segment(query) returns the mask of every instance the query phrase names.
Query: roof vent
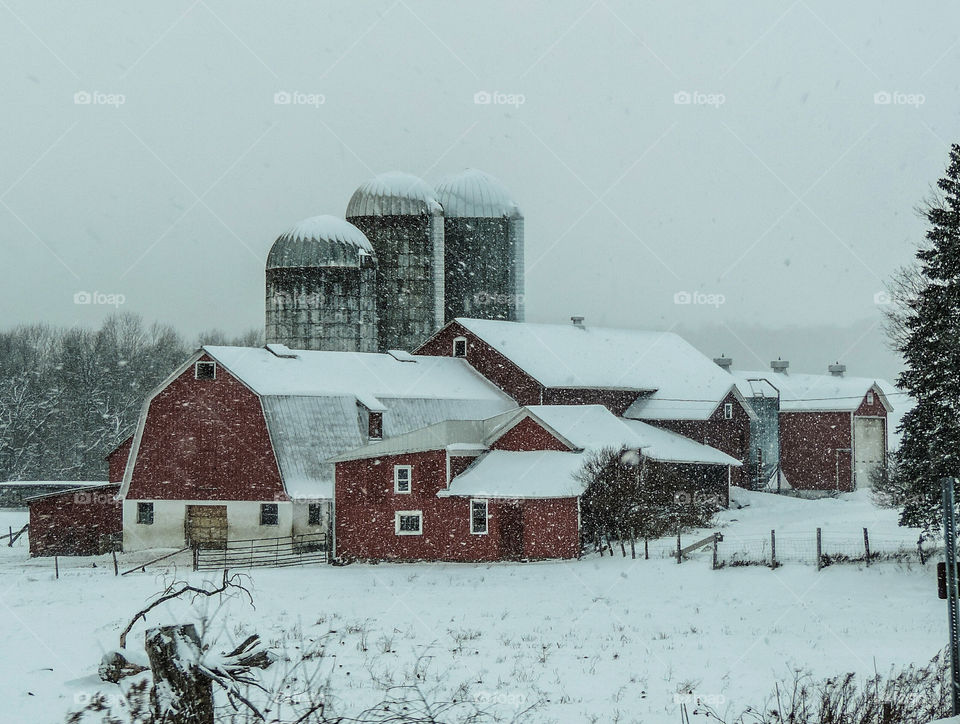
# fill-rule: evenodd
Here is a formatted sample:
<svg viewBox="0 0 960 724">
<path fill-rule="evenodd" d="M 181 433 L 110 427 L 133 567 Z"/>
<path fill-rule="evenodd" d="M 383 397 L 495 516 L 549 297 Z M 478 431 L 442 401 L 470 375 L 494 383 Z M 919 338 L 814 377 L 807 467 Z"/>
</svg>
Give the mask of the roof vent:
<svg viewBox="0 0 960 724">
<path fill-rule="evenodd" d="M 266 349 L 279 358 L 285 358 L 296 359 L 299 355 L 284 344 L 278 343 L 271 343 L 266 345 Z"/>
<path fill-rule="evenodd" d="M 572 323 L 574 327 L 584 328 L 584 316 L 572 316 L 570 318 Z"/>
<path fill-rule="evenodd" d="M 732 366 L 733 358 L 729 358 L 722 354 L 720 357 L 714 359 L 713 361 L 724 370 L 729 371 Z"/>
<path fill-rule="evenodd" d="M 838 362 L 828 366 L 828 372 L 833 376 L 838 377 L 842 377 L 846 370 L 846 366 Z"/>
<path fill-rule="evenodd" d="M 771 361 L 770 365 L 771 369 L 775 372 L 782 373 L 786 373 L 789 366 L 789 361 L 785 361 L 779 358 L 775 361 Z"/>
</svg>

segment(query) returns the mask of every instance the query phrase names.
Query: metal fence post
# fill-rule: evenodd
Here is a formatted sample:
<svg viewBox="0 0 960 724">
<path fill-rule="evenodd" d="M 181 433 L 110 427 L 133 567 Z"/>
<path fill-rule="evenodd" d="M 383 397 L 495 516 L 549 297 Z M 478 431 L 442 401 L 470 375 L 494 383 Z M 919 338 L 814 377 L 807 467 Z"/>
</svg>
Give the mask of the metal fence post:
<svg viewBox="0 0 960 724">
<path fill-rule="evenodd" d="M 956 554 L 955 482 L 955 478 L 942 478 L 942 499 L 945 541 L 946 574 L 947 578 L 947 598 L 948 606 L 951 666 L 952 712 L 954 716 L 960 714 L 960 653 L 960 642 L 957 637 L 960 633 L 960 619 L 958 619 L 958 602 Z"/>
<path fill-rule="evenodd" d="M 776 543 L 775 530 L 771 529 L 771 568 L 776 568 L 777 564 L 776 559 Z"/>
</svg>

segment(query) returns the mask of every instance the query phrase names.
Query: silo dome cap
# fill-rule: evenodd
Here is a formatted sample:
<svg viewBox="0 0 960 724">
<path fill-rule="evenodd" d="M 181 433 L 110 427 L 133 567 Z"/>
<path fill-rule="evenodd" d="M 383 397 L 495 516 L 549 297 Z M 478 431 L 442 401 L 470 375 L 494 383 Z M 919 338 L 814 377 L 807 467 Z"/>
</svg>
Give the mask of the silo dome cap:
<svg viewBox="0 0 960 724">
<path fill-rule="evenodd" d="M 349 218 L 364 216 L 442 214 L 442 208 L 436 197 L 436 193 L 419 177 L 403 172 L 395 171 L 380 174 L 362 184 L 353 194 L 347 206 L 346 215 Z"/>
<path fill-rule="evenodd" d="M 339 266 L 359 266 L 362 256 L 376 257 L 372 245 L 360 229 L 343 219 L 328 215 L 320 215 L 303 220 L 294 225 L 277 238 L 268 254 L 267 269 Z"/>
<path fill-rule="evenodd" d="M 498 179 L 482 171 L 475 169 L 467 169 L 459 173 L 441 180 L 436 187 L 437 196 L 443 207 L 444 215 L 449 218 L 463 217 L 468 218 L 499 217 L 522 218 L 522 213 L 506 188 Z"/>
</svg>

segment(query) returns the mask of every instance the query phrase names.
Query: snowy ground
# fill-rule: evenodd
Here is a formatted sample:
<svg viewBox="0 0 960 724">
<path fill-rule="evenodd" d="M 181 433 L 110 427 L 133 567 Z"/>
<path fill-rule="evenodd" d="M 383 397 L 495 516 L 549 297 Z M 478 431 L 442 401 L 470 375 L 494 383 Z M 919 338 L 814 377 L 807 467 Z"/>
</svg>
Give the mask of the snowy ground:
<svg viewBox="0 0 960 724">
<path fill-rule="evenodd" d="M 468 695 L 506 715 L 539 701 L 530 721 L 583 722 L 679 722 L 675 693 L 692 690 L 729 714 L 764 702 L 778 680 L 790 679 L 797 668 L 821 677 L 851 670 L 865 676 L 931 658 L 945 643 L 944 603 L 937 599 L 933 566 L 908 563 L 831 566 L 818 573 L 815 566 L 789 562 L 780 568 L 732 567 L 712 571 L 708 550 L 681 565 L 656 555 L 650 561 L 591 556 L 581 561 L 483 565 L 382 564 L 253 571 L 249 579 L 256 608 L 239 599 L 207 608 L 208 630 L 224 649 L 254 631 L 293 658 L 323 645 L 324 656 L 310 661 L 331 684 L 336 698 L 352 707 L 376 703 L 384 694 L 371 683 L 374 676 L 403 680 L 421 661 L 424 685 L 440 698 L 450 697 L 465 682 Z M 24 542 L 0 547 L 0 604 L 7 620 L 0 633 L 5 671 L 0 683 L 7 721 L 60 722 L 77 699 L 104 687 L 95 675 L 101 652 L 117 647 L 118 632 L 174 571 L 165 568 L 114 578 L 111 559 L 61 559 L 60 579 L 55 581 L 51 559 L 28 559 Z M 816 526 L 854 539 L 865 525 L 875 534 L 916 541 L 916 532 L 898 530 L 893 511 L 877 511 L 862 494 L 815 502 L 742 492 L 737 499 L 750 507 L 723 513 L 720 527 L 728 539 L 769 536 L 769 528 L 806 538 Z M 150 616 L 150 626 L 199 618 L 186 604 L 175 604 Z M 0 526 L 16 525 L 26 514 L 0 513 Z M 142 645 L 142 623 L 131 633 L 132 648 Z M 146 559 L 121 556 L 122 570 Z M 198 583 L 204 576 L 181 569 L 177 574 Z"/>
</svg>

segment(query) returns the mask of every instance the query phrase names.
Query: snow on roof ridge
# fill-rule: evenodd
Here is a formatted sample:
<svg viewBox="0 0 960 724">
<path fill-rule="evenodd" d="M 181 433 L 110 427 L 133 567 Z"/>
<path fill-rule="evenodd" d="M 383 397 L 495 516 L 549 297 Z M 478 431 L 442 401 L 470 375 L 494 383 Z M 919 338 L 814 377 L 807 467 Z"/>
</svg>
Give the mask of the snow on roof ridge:
<svg viewBox="0 0 960 724">
<path fill-rule="evenodd" d="M 345 215 L 349 218 L 362 216 L 395 215 L 441 214 L 443 209 L 434 190 L 419 177 L 402 171 L 390 171 L 377 175 L 361 184 L 354 192 L 348 203 Z"/>
</svg>

